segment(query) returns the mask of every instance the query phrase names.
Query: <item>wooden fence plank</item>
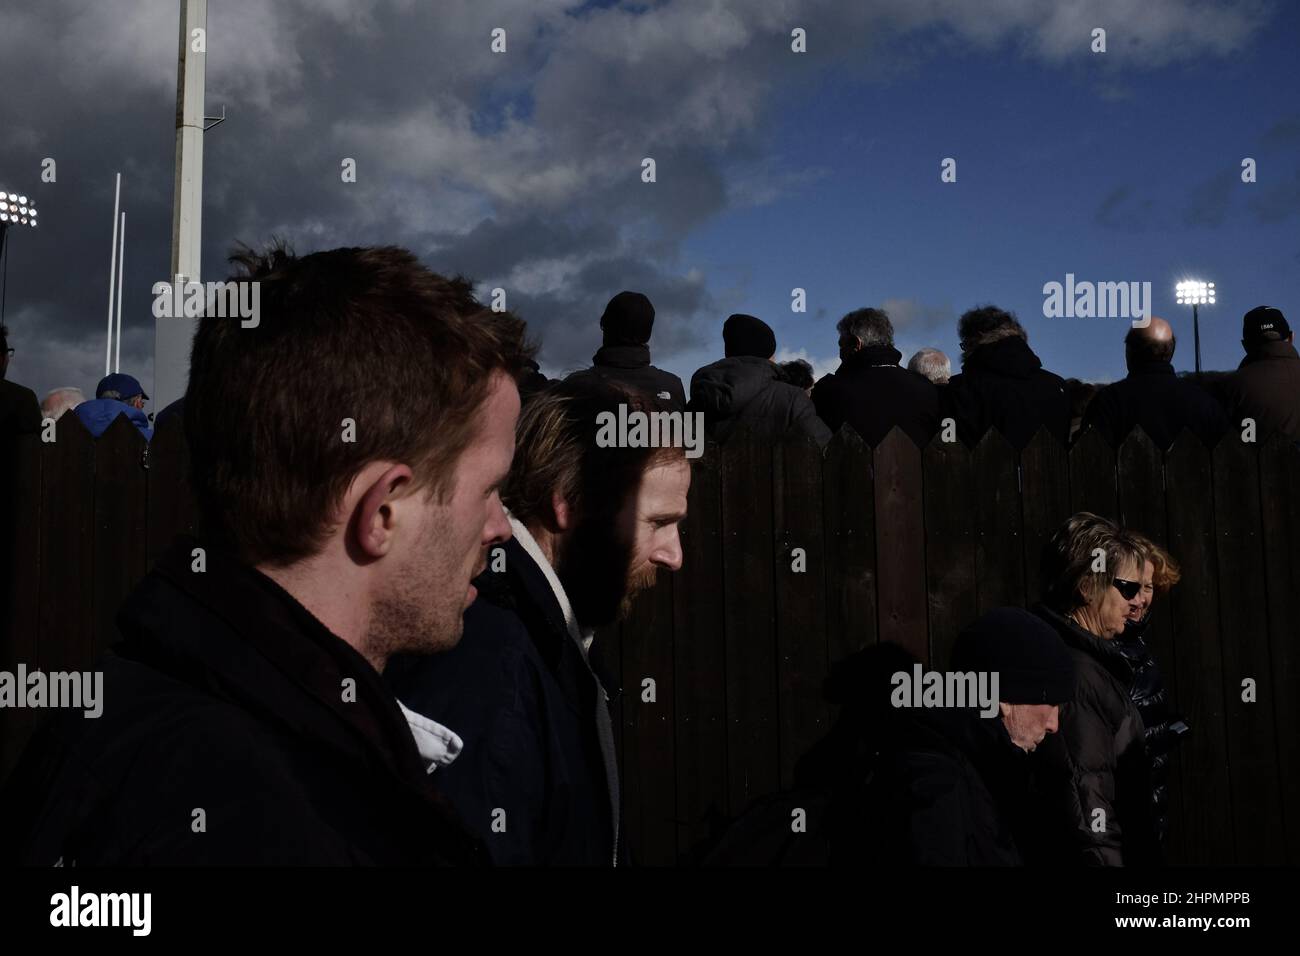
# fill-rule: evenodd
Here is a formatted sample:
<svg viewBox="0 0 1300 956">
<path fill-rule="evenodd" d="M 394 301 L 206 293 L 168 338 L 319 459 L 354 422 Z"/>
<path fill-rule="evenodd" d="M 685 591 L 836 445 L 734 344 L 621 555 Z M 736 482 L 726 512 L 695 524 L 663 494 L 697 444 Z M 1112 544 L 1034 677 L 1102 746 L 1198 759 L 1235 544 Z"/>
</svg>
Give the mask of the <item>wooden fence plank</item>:
<svg viewBox="0 0 1300 956">
<path fill-rule="evenodd" d="M 674 684 L 676 723 L 675 743 L 679 857 L 694 862 L 697 851 L 711 837 L 711 822 L 720 822 L 727 812 L 726 634 L 721 537 L 720 448 L 711 442 L 693 468 L 687 519 L 682 523 L 683 569 L 674 585 Z"/>
<path fill-rule="evenodd" d="M 825 540 L 827 549 L 827 621 L 828 661 L 831 666 L 878 641 L 875 533 L 874 468 L 871 451 L 851 427 L 845 425 L 827 446 L 823 463 L 823 488 Z"/>
<path fill-rule="evenodd" d="M 923 482 L 920 451 L 910 438 L 894 427 L 874 451 L 876 483 L 875 488 L 876 553 L 881 557 L 877 569 L 880 639 L 897 643 L 923 661 L 928 661 L 929 650 L 924 555 L 924 512 L 921 493 Z"/>
<path fill-rule="evenodd" d="M 821 450 L 809 439 L 788 442 L 774 450 L 774 521 L 776 540 L 774 572 L 779 663 L 780 775 L 782 788 L 792 786 L 795 763 L 828 728 L 828 710 L 822 691 L 827 672 L 827 642 L 825 624 L 826 551 L 824 542 Z"/>
<path fill-rule="evenodd" d="M 723 587 L 726 612 L 726 670 L 728 738 L 728 804 L 731 815 L 740 814 L 752 800 L 777 790 L 779 783 L 779 730 L 777 718 L 777 660 L 774 629 L 773 573 L 772 445 L 742 433 L 734 435 L 723 449 L 722 466 Z"/>
<path fill-rule="evenodd" d="M 93 593 L 93 626 L 88 638 L 87 653 L 92 660 L 116 640 L 115 617 L 122 602 L 143 576 L 147 568 L 147 473 L 142 465 L 146 444 L 143 434 L 124 416 L 119 416 L 95 443 L 93 550 L 95 571 Z"/>
<path fill-rule="evenodd" d="M 937 436 L 923 452 L 923 465 L 925 496 L 925 546 L 930 644 L 930 659 L 936 667 L 945 668 L 949 665 L 952 647 L 958 634 L 977 616 L 974 485 L 970 452 L 962 441 L 944 442 Z"/>
<path fill-rule="evenodd" d="M 1279 771 L 1281 779 L 1284 837 L 1287 864 L 1300 864 L 1300 648 L 1296 647 L 1300 629 L 1300 492 L 1300 447 L 1279 438 L 1260 449 L 1260 488 L 1265 576 L 1268 599 L 1269 641 L 1274 692 L 1277 696 L 1276 716 Z"/>
<path fill-rule="evenodd" d="M 1166 454 L 1166 514 L 1169 549 L 1182 565 L 1183 579 L 1168 598 L 1175 632 L 1175 668 L 1181 708 L 1192 731 L 1179 756 L 1183 774 L 1180 785 L 1185 794 L 1196 796 L 1184 802 L 1186 862 L 1196 864 L 1229 864 L 1235 861 L 1224 715 L 1223 664 L 1220 647 L 1218 568 L 1214 537 L 1213 482 L 1210 455 L 1196 437 L 1184 431 Z"/>
<path fill-rule="evenodd" d="M 1075 443 L 1070 451 L 1070 500 L 1073 513 L 1087 511 L 1112 519 L 1117 515 L 1116 461 L 1115 452 L 1095 429 L 1089 428 Z"/>
<path fill-rule="evenodd" d="M 93 589 L 96 569 L 90 544 L 93 527 L 94 440 L 76 415 L 63 415 L 56 424 L 56 440 L 43 446 L 42 487 L 43 509 L 40 628 L 37 660 L 43 670 L 76 671 L 88 667 L 93 621 Z"/>
<path fill-rule="evenodd" d="M 1229 438 L 1219 443 L 1214 452 L 1214 503 L 1218 566 L 1219 601 L 1229 773 L 1234 811 L 1233 820 L 1238 860 L 1261 864 L 1281 863 L 1283 843 L 1277 828 L 1281 818 L 1281 793 L 1277 759 L 1274 682 L 1270 657 L 1262 537 L 1259 531 L 1260 509 L 1257 445 Z M 1243 701 L 1242 681 L 1248 679 L 1256 681 L 1256 701 Z"/>
<path fill-rule="evenodd" d="M 998 429 L 990 429 L 972 451 L 971 458 L 976 526 L 977 613 L 982 614 L 996 607 L 1022 605 L 1025 592 L 1023 544 L 1018 481 L 1018 465 L 1016 451 Z"/>
<path fill-rule="evenodd" d="M 1043 548 L 1055 532 L 1071 516 L 1069 491 L 1069 453 L 1044 425 L 1020 453 L 1022 533 L 1026 592 L 1025 599 L 1028 607 L 1040 600 L 1039 570 Z"/>
<path fill-rule="evenodd" d="M 178 534 L 197 532 L 197 515 L 188 475 L 188 453 L 183 434 L 183 423 L 179 416 L 171 416 L 155 432 L 148 451 L 148 563 L 151 567 Z"/>
</svg>

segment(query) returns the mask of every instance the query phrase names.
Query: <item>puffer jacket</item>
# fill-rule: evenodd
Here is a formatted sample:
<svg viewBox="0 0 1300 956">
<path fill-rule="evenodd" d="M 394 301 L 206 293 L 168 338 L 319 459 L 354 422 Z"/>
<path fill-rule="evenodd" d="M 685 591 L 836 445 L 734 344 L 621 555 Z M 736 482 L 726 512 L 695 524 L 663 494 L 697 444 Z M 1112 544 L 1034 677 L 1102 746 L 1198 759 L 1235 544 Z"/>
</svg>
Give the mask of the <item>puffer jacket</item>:
<svg viewBox="0 0 1300 956">
<path fill-rule="evenodd" d="M 1183 741 L 1191 729 L 1180 716 L 1171 713 L 1161 671 L 1143 637 L 1151 620 L 1149 615 L 1142 622 L 1130 622 L 1115 643 L 1134 671 L 1134 681 L 1129 693 L 1143 720 L 1145 745 L 1151 766 L 1151 805 L 1157 837 L 1163 844 L 1168 830 L 1168 803 L 1169 759 L 1171 754 Z"/>
<path fill-rule="evenodd" d="M 1060 826 L 1072 828 L 1076 862 L 1086 865 L 1147 865 L 1159 862 L 1159 848 L 1151 805 L 1151 773 L 1145 746 L 1142 718 L 1130 695 L 1135 675 L 1116 642 L 1092 635 L 1067 618 L 1040 604 L 1033 610 L 1057 630 L 1069 649 L 1077 671 L 1074 699 L 1060 708 L 1060 730 L 1072 767 L 1073 786 L 1060 810 Z"/>
<path fill-rule="evenodd" d="M 687 410 L 704 412 L 706 435 L 712 440 L 723 442 L 739 427 L 745 427 L 760 439 L 778 441 L 791 434 L 806 435 L 823 447 L 831 440 L 831 432 L 818 416 L 811 400 L 804 390 L 781 380 L 777 366 L 765 359 L 747 356 L 737 356 L 723 359 L 699 369 L 691 379 L 691 397 Z"/>
</svg>

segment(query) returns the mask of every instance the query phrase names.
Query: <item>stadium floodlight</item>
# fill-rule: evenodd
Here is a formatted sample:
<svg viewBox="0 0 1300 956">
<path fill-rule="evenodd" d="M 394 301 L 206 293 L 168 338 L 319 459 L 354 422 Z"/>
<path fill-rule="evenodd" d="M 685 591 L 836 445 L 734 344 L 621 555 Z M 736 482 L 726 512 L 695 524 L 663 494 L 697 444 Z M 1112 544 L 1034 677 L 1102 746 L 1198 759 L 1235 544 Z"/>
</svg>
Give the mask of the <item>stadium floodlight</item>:
<svg viewBox="0 0 1300 956">
<path fill-rule="evenodd" d="M 1195 369 L 1198 375 L 1201 371 L 1198 306 L 1203 304 L 1212 305 L 1216 303 L 1216 292 L 1215 283 L 1191 279 L 1178 282 L 1176 286 L 1176 302 L 1180 305 L 1190 305 L 1193 309 L 1195 361 Z"/>
<path fill-rule="evenodd" d="M 0 191 L 0 228 L 6 229 L 11 226 L 23 225 L 23 226 L 37 227 L 38 214 L 34 202 L 28 203 L 28 197 L 10 192 Z"/>
</svg>

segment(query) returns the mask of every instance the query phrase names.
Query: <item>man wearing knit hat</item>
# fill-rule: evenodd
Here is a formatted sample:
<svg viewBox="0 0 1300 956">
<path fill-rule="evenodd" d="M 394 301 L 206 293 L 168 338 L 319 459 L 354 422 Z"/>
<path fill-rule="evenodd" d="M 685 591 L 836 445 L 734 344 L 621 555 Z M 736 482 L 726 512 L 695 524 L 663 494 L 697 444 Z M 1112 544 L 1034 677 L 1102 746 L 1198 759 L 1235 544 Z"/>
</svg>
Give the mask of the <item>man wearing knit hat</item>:
<svg viewBox="0 0 1300 956">
<path fill-rule="evenodd" d="M 1300 442 L 1300 357 L 1294 345 L 1294 335 L 1282 311 L 1271 306 L 1258 306 L 1243 317 L 1242 345 L 1247 354 L 1236 371 L 1221 386 L 1221 395 L 1233 427 L 1240 429 L 1244 418 L 1255 419 L 1257 436 L 1261 440 L 1275 433 Z"/>
<path fill-rule="evenodd" d="M 777 348 L 772 328 L 756 317 L 745 314 L 732 314 L 723 325 L 724 358 L 698 370 L 692 378 L 689 410 L 704 412 L 707 437 L 720 442 L 725 441 L 736 429 L 747 430 L 760 440 L 775 441 L 790 435 L 801 435 L 811 438 L 824 448 L 831 438 L 830 431 L 817 415 L 811 400 L 804 390 L 783 380 L 779 367 L 772 360 Z"/>
<path fill-rule="evenodd" d="M 951 671 L 972 675 L 997 675 L 997 716 L 982 718 L 976 706 L 932 706 L 896 710 L 870 789 L 868 812 L 879 843 L 865 850 L 881 864 L 928 865 L 1021 865 L 1038 852 L 1044 822 L 1059 804 L 1059 780 L 1048 797 L 1040 796 L 1029 755 L 1057 730 L 1059 705 L 1072 697 L 1075 675 L 1071 657 L 1062 639 L 1038 617 L 1020 608 L 998 608 L 979 618 L 960 635 L 953 650 Z"/>
<path fill-rule="evenodd" d="M 593 356 L 593 366 L 574 373 L 569 378 L 594 377 L 619 383 L 661 403 L 669 410 L 682 411 L 686 404 L 684 388 L 680 377 L 650 364 L 649 341 L 656 311 L 648 297 L 639 292 L 621 291 L 609 301 L 599 322 L 603 335 L 603 345 Z"/>
</svg>

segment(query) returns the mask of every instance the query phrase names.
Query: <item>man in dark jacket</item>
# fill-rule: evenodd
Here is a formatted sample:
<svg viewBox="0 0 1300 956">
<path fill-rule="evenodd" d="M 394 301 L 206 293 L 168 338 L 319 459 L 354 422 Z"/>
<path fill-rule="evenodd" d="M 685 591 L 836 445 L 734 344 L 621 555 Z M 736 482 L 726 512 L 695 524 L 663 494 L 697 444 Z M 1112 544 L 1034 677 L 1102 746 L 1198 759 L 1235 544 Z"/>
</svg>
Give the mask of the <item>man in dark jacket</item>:
<svg viewBox="0 0 1300 956">
<path fill-rule="evenodd" d="M 950 669 L 958 673 L 998 675 L 996 716 L 982 716 L 979 707 L 948 700 L 938 708 L 898 710 L 886 733 L 879 734 L 880 755 L 861 822 L 879 841 L 861 852 L 866 860 L 881 865 L 1019 865 L 1032 858 L 1042 826 L 1036 784 L 1027 755 L 1057 730 L 1058 706 L 1070 698 L 1075 674 L 1067 649 L 1051 630 L 1024 609 L 998 608 L 987 613 L 963 631 L 954 647 Z"/>
<path fill-rule="evenodd" d="M 14 435 L 39 432 L 41 420 L 40 407 L 35 394 L 32 390 L 6 380 L 10 357 L 10 347 L 8 341 L 8 328 L 0 324 L 0 441 L 8 441 Z"/>
<path fill-rule="evenodd" d="M 1101 389 L 1089 402 L 1083 421 L 1083 428 L 1095 427 L 1112 447 L 1118 447 L 1134 426 L 1141 426 L 1158 448 L 1167 450 L 1184 428 L 1192 432 L 1208 447 L 1212 447 L 1228 428 L 1228 421 L 1220 406 L 1205 389 L 1176 375 L 1172 363 L 1176 342 L 1171 326 L 1161 318 L 1151 318 L 1147 327 L 1131 327 L 1125 337 L 1128 377 Z"/>
<path fill-rule="evenodd" d="M 650 364 L 649 341 L 656 311 L 647 296 L 639 292 L 622 291 L 609 301 L 599 322 L 603 335 L 603 346 L 593 355 L 593 367 L 572 374 L 576 376 L 593 376 L 623 384 L 633 390 L 661 403 L 670 410 L 682 411 L 686 403 L 683 385 L 679 377 Z"/>
<path fill-rule="evenodd" d="M 952 378 L 944 392 L 945 414 L 955 418 L 959 439 L 973 447 L 989 428 L 997 428 L 1015 448 L 1023 448 L 1043 426 L 1064 445 L 1068 442 L 1071 412 L 1063 378 L 1043 369 L 1040 359 L 1030 350 L 1025 330 L 1014 315 L 991 305 L 969 310 L 959 320 L 962 372 Z"/>
<path fill-rule="evenodd" d="M 847 422 L 870 445 L 877 446 L 894 426 L 900 427 L 918 446 L 924 446 L 933 436 L 939 425 L 939 400 L 937 387 L 920 374 L 900 367 L 901 353 L 894 348 L 892 323 L 884 310 L 868 308 L 846 314 L 837 325 L 841 363 L 837 371 L 822 378 L 814 388 L 812 397 L 818 415 L 833 433 Z"/>
<path fill-rule="evenodd" d="M 747 430 L 757 438 L 778 441 L 790 435 L 801 435 L 811 438 L 824 448 L 832 434 L 818 416 L 811 400 L 803 390 L 784 381 L 772 358 L 776 351 L 776 340 L 772 329 L 757 317 L 734 313 L 724 322 L 723 333 L 725 358 L 697 370 L 692 378 L 689 410 L 705 414 L 706 433 L 713 440 L 724 442 L 738 429 Z"/>
<path fill-rule="evenodd" d="M 403 710 L 379 677 L 389 657 L 399 652 L 432 653 L 455 645 L 488 547 L 509 537 L 509 527 L 496 490 L 509 470 L 520 398 L 514 382 L 529 355 L 521 320 L 482 308 L 463 279 L 446 280 L 427 271 L 405 249 L 340 249 L 299 258 L 282 248 L 239 255 L 247 279 L 263 283 L 261 322 L 254 330 L 218 317 L 201 319 L 195 336 L 184 412 L 192 485 L 203 528 L 201 540 L 184 540 L 154 568 L 128 600 L 117 619 L 123 641 L 99 664 L 104 680 L 99 720 L 68 712 L 35 737 L 0 799 L 0 854 L 9 862 L 33 865 L 244 864 L 412 864 L 485 862 L 485 854 L 436 793 L 437 774 L 460 750 L 454 731 Z"/>
<path fill-rule="evenodd" d="M 1273 307 L 1259 306 L 1243 316 L 1242 344 L 1247 354 L 1236 371 L 1223 382 L 1221 393 L 1232 428 L 1242 428 L 1243 418 L 1255 419 L 1258 438 L 1263 439 L 1275 433 L 1300 442 L 1300 357 L 1294 345 L 1294 335 L 1281 311 Z"/>
<path fill-rule="evenodd" d="M 466 638 L 450 653 L 396 664 L 388 678 L 407 707 L 455 730 L 465 743 L 462 755 L 439 773 L 439 784 L 467 824 L 482 837 L 498 864 L 610 866 L 622 862 L 619 782 L 607 687 L 591 652 L 594 631 L 624 615 L 633 595 L 656 584 L 657 569 L 678 570 L 683 559 L 677 525 L 685 516 L 691 472 L 682 447 L 603 447 L 598 438 L 597 418 L 626 403 L 634 413 L 656 407 L 633 392 L 588 378 L 562 382 L 536 395 L 520 417 L 515 460 L 503 496 L 511 514 L 512 540 L 491 555 L 487 571 L 476 580 L 482 595 L 465 615 Z"/>
</svg>

